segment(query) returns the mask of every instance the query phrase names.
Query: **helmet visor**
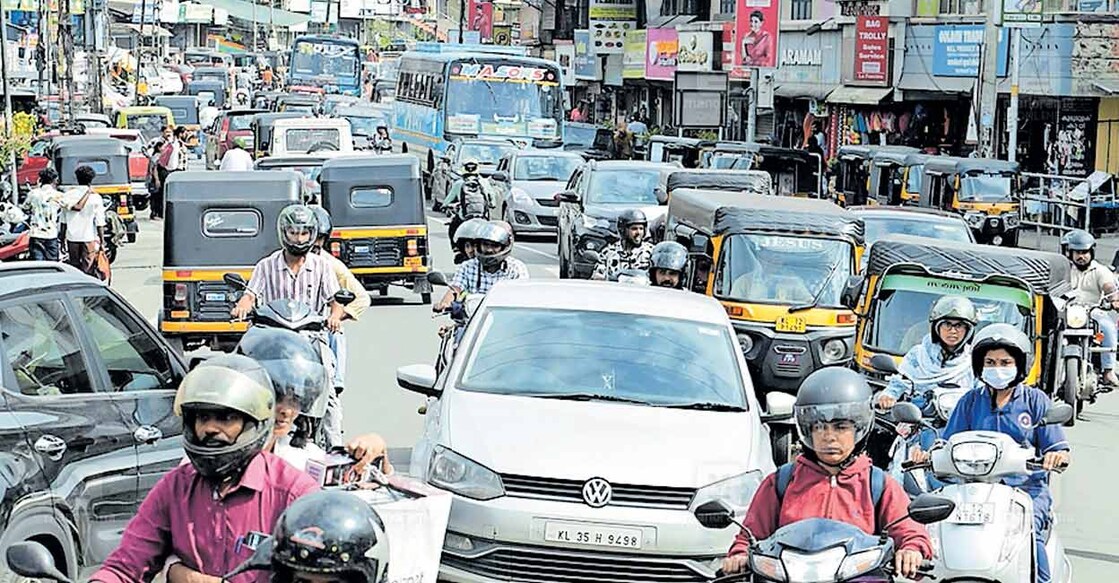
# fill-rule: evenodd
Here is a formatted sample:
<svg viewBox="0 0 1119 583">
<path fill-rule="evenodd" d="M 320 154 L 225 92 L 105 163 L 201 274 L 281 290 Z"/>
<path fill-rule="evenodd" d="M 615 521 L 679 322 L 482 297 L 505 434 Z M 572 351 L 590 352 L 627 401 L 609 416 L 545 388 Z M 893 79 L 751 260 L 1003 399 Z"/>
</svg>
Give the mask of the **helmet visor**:
<svg viewBox="0 0 1119 583">
<path fill-rule="evenodd" d="M 260 363 L 268 371 L 273 383 L 277 404 L 287 402 L 298 407 L 300 414 L 314 418 L 321 418 L 325 413 L 328 395 L 327 391 L 331 384 L 327 368 L 318 362 L 305 359 L 287 359 L 283 360 L 264 360 Z"/>
<path fill-rule="evenodd" d="M 817 446 L 814 442 L 814 430 L 823 428 L 826 424 L 832 424 L 833 428 L 842 428 L 849 423 L 854 431 L 855 444 L 859 442 L 868 435 L 874 419 L 873 410 L 869 401 L 864 402 L 827 404 L 796 406 L 794 412 L 800 438 L 805 445 L 814 450 Z"/>
</svg>

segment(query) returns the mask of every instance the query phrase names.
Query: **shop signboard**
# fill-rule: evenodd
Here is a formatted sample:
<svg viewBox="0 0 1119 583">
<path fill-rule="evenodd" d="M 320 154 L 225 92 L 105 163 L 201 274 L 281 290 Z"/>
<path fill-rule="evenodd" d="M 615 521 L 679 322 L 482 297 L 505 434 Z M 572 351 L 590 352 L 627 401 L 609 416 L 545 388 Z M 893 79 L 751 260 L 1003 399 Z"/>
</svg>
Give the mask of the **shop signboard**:
<svg viewBox="0 0 1119 583">
<path fill-rule="evenodd" d="M 647 46 L 646 50 L 645 77 L 649 79 L 670 81 L 674 79 L 678 56 L 678 37 L 676 29 L 649 29 L 646 34 Z"/>
<path fill-rule="evenodd" d="M 1062 98 L 1059 105 L 1056 138 L 1049 143 L 1050 150 L 1046 157 L 1057 161 L 1059 174 L 1066 176 L 1088 177 L 1095 170 L 1095 142 L 1098 110 L 1093 98 Z"/>
<path fill-rule="evenodd" d="M 979 72 L 984 31 L 984 25 L 941 25 L 935 27 L 933 42 L 933 53 L 932 72 L 933 76 L 954 77 L 977 77 Z M 1006 76 L 1008 61 L 1008 36 L 1004 27 L 999 30 L 999 42 L 997 48 L 997 75 L 1001 77 Z"/>
<path fill-rule="evenodd" d="M 690 72 L 713 71 L 714 45 L 714 38 L 713 33 L 706 31 L 680 31 L 678 35 L 678 45 L 676 63 L 676 70 Z"/>
<path fill-rule="evenodd" d="M 645 76 L 646 30 L 633 30 L 626 33 L 625 41 L 625 49 L 623 57 L 623 68 L 622 77 L 625 79 L 639 79 Z"/>
<path fill-rule="evenodd" d="M 636 29 L 637 6 L 635 0 L 590 0 L 588 12 L 592 54 L 612 54 L 621 55 L 625 53 L 626 34 Z"/>
<path fill-rule="evenodd" d="M 706 91 L 677 91 L 675 124 L 680 127 L 695 128 L 717 128 L 722 126 L 726 109 L 724 92 Z"/>
<path fill-rule="evenodd" d="M 557 40 L 555 42 L 555 56 L 562 72 L 563 82 L 565 86 L 570 86 L 575 85 L 575 45 L 573 41 Z"/>
<path fill-rule="evenodd" d="M 880 16 L 857 16 L 856 21 L 856 33 L 854 63 L 854 80 L 860 84 L 883 86 L 889 86 L 889 18 Z"/>
<path fill-rule="evenodd" d="M 574 30 L 574 46 L 575 52 L 574 71 L 574 75 L 577 80 L 586 80 L 593 81 L 601 79 L 600 70 L 598 59 L 591 49 L 590 42 L 590 34 L 588 30 Z"/>
<path fill-rule="evenodd" d="M 1039 0 L 1002 0 L 1003 4 L 1003 23 L 1007 26 L 1039 26 L 1043 18 L 1043 3 Z"/>
</svg>

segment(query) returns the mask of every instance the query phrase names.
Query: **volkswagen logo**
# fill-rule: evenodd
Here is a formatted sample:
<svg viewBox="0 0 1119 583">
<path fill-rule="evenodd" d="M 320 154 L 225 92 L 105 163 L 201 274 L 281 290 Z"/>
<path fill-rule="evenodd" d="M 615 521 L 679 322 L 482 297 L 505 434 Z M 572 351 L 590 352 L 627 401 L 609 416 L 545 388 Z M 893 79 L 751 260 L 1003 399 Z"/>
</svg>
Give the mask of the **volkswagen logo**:
<svg viewBox="0 0 1119 583">
<path fill-rule="evenodd" d="M 592 478 L 583 485 L 582 492 L 583 498 L 586 504 L 594 508 L 600 508 L 605 506 L 610 503 L 612 496 L 612 487 L 605 479 L 599 478 Z"/>
</svg>

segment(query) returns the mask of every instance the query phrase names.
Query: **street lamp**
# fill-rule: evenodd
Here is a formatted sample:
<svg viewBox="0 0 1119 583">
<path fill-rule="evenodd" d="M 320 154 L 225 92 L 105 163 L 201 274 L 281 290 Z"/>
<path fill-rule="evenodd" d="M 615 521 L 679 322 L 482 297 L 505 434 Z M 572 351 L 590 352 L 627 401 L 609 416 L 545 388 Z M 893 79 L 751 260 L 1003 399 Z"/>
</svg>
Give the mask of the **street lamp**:
<svg viewBox="0 0 1119 583">
<path fill-rule="evenodd" d="M 823 28 L 827 24 L 834 21 L 836 17 L 832 16 L 823 21 L 813 24 L 807 28 L 805 32 L 806 36 L 811 36 L 816 34 L 820 32 Z"/>
</svg>

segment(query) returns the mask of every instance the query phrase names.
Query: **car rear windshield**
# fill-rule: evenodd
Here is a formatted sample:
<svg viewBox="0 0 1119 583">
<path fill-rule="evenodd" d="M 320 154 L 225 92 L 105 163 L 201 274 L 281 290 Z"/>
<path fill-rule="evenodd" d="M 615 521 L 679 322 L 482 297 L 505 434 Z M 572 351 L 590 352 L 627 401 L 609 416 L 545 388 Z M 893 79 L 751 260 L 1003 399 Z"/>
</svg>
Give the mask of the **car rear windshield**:
<svg viewBox="0 0 1119 583">
<path fill-rule="evenodd" d="M 252 115 L 238 115 L 234 116 L 230 116 L 229 131 L 242 131 L 251 129 Z"/>
<path fill-rule="evenodd" d="M 285 131 L 285 147 L 287 151 L 298 152 L 305 152 L 316 146 L 330 145 L 337 149 L 340 145 L 340 133 L 338 129 L 332 128 L 292 128 Z"/>
</svg>

